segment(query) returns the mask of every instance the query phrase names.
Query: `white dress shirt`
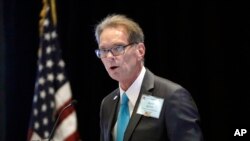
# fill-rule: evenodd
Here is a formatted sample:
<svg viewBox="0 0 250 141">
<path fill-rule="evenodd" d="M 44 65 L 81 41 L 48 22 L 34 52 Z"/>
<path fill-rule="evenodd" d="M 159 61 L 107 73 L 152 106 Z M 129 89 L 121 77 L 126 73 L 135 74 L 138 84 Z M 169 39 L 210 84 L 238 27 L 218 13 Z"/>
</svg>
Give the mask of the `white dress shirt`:
<svg viewBox="0 0 250 141">
<path fill-rule="evenodd" d="M 143 67 L 138 77 L 137 78 L 128 89 L 126 92 L 119 86 L 120 92 L 120 104 L 121 102 L 122 94 L 125 92 L 126 93 L 129 100 L 128 102 L 130 117 L 131 117 L 133 111 L 137 100 L 139 95 L 143 79 L 145 75 L 146 70 L 144 66 Z M 112 132 L 113 140 L 116 141 L 117 125 L 117 120 L 116 122 Z"/>
</svg>

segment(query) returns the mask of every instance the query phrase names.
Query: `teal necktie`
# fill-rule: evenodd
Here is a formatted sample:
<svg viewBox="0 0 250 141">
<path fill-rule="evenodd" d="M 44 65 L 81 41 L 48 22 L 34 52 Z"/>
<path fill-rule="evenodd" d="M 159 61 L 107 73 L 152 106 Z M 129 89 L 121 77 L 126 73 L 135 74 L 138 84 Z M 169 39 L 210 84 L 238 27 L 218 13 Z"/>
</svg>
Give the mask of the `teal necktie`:
<svg viewBox="0 0 250 141">
<path fill-rule="evenodd" d="M 122 100 L 120 105 L 120 109 L 118 114 L 117 125 L 117 140 L 115 141 L 123 141 L 125 131 L 129 121 L 130 117 L 128 105 L 128 102 L 129 100 L 126 94 L 124 94 L 126 93 L 122 94 L 122 99 L 120 100 Z"/>
</svg>

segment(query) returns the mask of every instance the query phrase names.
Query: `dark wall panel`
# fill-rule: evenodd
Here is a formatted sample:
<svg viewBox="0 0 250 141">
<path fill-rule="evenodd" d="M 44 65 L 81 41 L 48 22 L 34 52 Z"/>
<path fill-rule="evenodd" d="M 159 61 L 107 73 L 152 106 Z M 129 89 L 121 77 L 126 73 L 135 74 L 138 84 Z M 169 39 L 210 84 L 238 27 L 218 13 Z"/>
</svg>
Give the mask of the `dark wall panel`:
<svg viewBox="0 0 250 141">
<path fill-rule="evenodd" d="M 5 48 L 4 33 L 3 16 L 3 2 L 4 1 L 0 0 L 0 126 L 0 141 L 3 140 L 5 140 L 5 99 L 4 82 L 5 61 L 4 63 L 5 56 Z"/>
</svg>

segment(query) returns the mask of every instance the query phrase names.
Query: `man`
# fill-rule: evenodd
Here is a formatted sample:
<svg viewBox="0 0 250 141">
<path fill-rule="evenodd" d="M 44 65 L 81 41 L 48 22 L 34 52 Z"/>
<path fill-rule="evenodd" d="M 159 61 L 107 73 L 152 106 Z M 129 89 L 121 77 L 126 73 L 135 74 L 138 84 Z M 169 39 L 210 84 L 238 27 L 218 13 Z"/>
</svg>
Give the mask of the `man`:
<svg viewBox="0 0 250 141">
<path fill-rule="evenodd" d="M 96 55 L 100 58 L 111 78 L 119 82 L 119 87 L 103 99 L 100 111 L 100 123 L 101 133 L 100 137 L 101 141 L 184 141 L 199 141 L 203 140 L 201 130 L 198 124 L 199 120 L 199 116 L 197 108 L 189 92 L 179 85 L 166 79 L 157 76 L 144 67 L 144 58 L 145 54 L 144 35 L 142 30 L 137 23 L 123 15 L 109 15 L 96 26 L 95 31 L 95 36 L 99 47 L 96 51 Z"/>
</svg>

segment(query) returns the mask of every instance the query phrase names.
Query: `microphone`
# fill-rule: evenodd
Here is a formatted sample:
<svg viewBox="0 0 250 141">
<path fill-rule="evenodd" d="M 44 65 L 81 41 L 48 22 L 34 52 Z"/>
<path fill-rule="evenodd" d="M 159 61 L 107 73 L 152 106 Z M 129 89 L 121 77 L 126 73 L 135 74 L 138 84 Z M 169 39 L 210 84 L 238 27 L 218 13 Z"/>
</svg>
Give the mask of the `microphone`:
<svg viewBox="0 0 250 141">
<path fill-rule="evenodd" d="M 51 132 L 49 136 L 48 141 L 50 141 L 54 133 L 55 129 L 56 126 L 63 112 L 68 108 L 77 104 L 77 101 L 76 100 L 72 100 L 71 103 L 64 107 L 60 112 L 54 124 Z"/>
</svg>

